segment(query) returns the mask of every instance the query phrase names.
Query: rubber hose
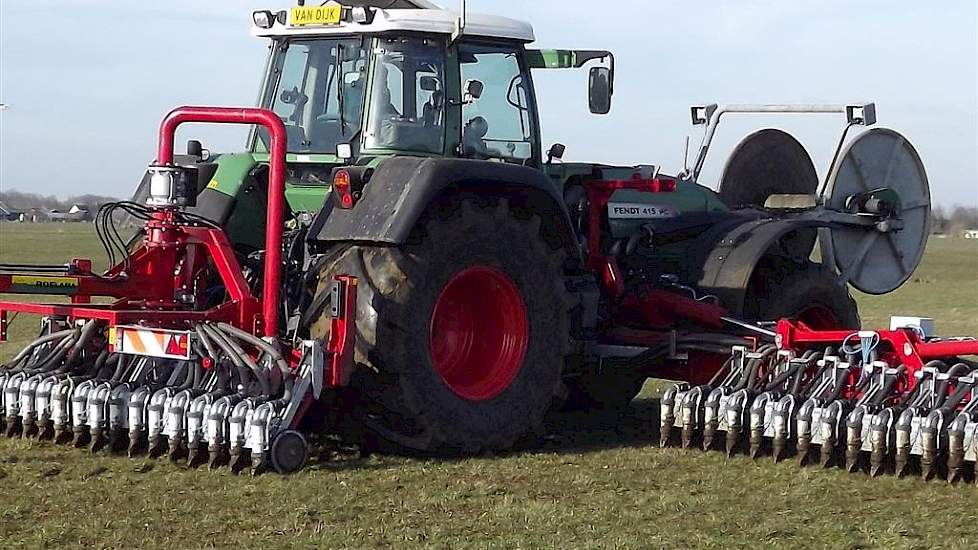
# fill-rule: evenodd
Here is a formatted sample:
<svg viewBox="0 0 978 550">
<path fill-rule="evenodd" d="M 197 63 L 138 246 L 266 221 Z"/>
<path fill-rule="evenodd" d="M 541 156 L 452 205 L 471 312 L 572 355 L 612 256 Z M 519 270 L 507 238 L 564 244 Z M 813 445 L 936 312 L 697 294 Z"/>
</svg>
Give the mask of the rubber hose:
<svg viewBox="0 0 978 550">
<path fill-rule="evenodd" d="M 965 383 L 958 386 L 952 396 L 945 401 L 944 405 L 940 408 L 948 413 L 956 408 L 963 400 L 966 395 L 971 391 L 974 386 L 974 383 Z"/>
<path fill-rule="evenodd" d="M 79 340 L 71 350 L 66 360 L 66 364 L 69 368 L 73 366 L 78 359 L 81 352 L 91 341 L 94 336 L 98 324 L 95 320 L 91 320 L 83 326 Z"/>
<path fill-rule="evenodd" d="M 199 324 L 195 326 L 195 330 L 209 357 L 216 363 L 220 361 L 220 355 L 215 346 L 201 326 Z"/>
<path fill-rule="evenodd" d="M 53 353 L 46 358 L 41 364 L 30 370 L 34 374 L 43 373 L 55 370 L 55 366 L 62 362 L 70 349 L 76 341 L 74 336 L 69 336 L 56 347 Z M 56 370 L 60 373 L 61 367 Z"/>
<path fill-rule="evenodd" d="M 952 378 L 960 377 L 971 371 L 970 368 L 966 365 L 962 363 L 957 363 L 947 371 L 947 379 L 941 381 L 936 393 L 937 399 L 934 409 L 941 409 L 948 398 L 947 392 Z"/>
<path fill-rule="evenodd" d="M 177 391 L 181 391 L 189 389 L 192 387 L 194 378 L 194 363 L 190 361 L 181 361 L 186 367 L 186 373 L 183 382 L 177 387 Z"/>
<path fill-rule="evenodd" d="M 12 359 L 3 366 L 13 366 L 27 358 L 34 348 L 47 343 L 61 339 L 73 333 L 75 329 L 67 329 L 39 337 L 25 347 Z"/>
<path fill-rule="evenodd" d="M 96 359 L 91 370 L 93 370 L 96 375 L 104 368 L 108 358 L 109 354 L 108 349 L 104 348 L 99 354 Z"/>
<path fill-rule="evenodd" d="M 913 391 L 906 395 L 900 400 L 899 405 L 900 407 L 911 405 L 916 405 L 915 400 L 922 397 L 920 395 L 920 391 L 923 384 L 923 378 L 915 387 Z M 936 369 L 941 372 L 947 369 L 947 365 L 943 361 L 937 360 L 932 360 L 924 365 L 924 369 Z"/>
<path fill-rule="evenodd" d="M 897 369 L 895 375 L 888 379 L 885 383 L 879 395 L 871 402 L 874 407 L 881 407 L 901 377 L 906 371 L 905 365 L 900 365 Z"/>
<path fill-rule="evenodd" d="M 59 354 L 62 348 L 66 349 L 70 346 L 74 344 L 80 331 L 77 329 L 73 329 L 70 334 L 64 337 L 56 343 L 48 343 L 46 349 L 37 349 L 35 353 L 22 369 L 25 371 L 33 371 L 42 367 L 48 363 L 51 358 Z"/>
<path fill-rule="evenodd" d="M 780 375 L 772 380 L 765 388 L 765 391 L 772 391 L 792 378 L 796 376 L 797 372 L 803 368 L 797 364 L 794 368 L 790 368 Z"/>
<path fill-rule="evenodd" d="M 226 356 L 230 359 L 237 369 L 239 381 L 242 388 L 241 392 L 244 392 L 252 378 L 249 368 L 224 336 L 218 331 L 210 326 L 201 324 L 201 326 L 213 340 L 224 352 Z"/>
<path fill-rule="evenodd" d="M 226 332 L 243 340 L 263 350 L 267 353 L 272 356 L 284 376 L 291 376 L 291 369 L 288 363 L 283 357 L 278 349 L 268 342 L 236 327 L 226 323 L 218 323 L 218 327 Z"/>
<path fill-rule="evenodd" d="M 228 333 L 220 334 L 225 337 L 226 341 L 235 351 L 246 365 L 251 369 L 259 383 L 261 390 L 261 395 L 270 397 L 271 391 L 268 375 L 263 368 L 259 366 L 235 340 Z M 217 333 L 221 333 L 220 329 L 214 329 Z"/>
<path fill-rule="evenodd" d="M 111 381 L 116 382 L 120 382 L 123 378 L 124 373 L 135 364 L 136 360 L 135 358 L 129 359 L 127 362 L 127 358 L 119 354 L 114 354 L 113 358 L 110 358 L 110 363 L 114 358 L 116 367 L 111 377 Z"/>
<path fill-rule="evenodd" d="M 752 390 L 756 383 L 760 366 L 777 350 L 772 346 L 764 346 L 758 350 L 760 357 L 751 360 L 745 372 L 745 376 L 733 391 L 735 392 L 745 389 Z"/>
<path fill-rule="evenodd" d="M 839 374 L 833 389 L 828 398 L 827 397 L 827 402 L 831 402 L 837 400 L 841 394 L 845 381 L 849 374 L 849 372 L 844 370 L 840 370 Z"/>
</svg>

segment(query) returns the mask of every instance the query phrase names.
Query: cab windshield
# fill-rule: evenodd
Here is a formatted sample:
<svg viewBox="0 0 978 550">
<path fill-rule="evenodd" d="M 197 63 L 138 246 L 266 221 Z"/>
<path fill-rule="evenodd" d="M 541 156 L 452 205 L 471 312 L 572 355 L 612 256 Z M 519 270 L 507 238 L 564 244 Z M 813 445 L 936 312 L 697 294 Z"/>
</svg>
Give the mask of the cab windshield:
<svg viewBox="0 0 978 550">
<path fill-rule="evenodd" d="M 350 38 L 346 39 L 322 39 L 289 41 L 280 46 L 282 50 L 275 60 L 273 79 L 270 84 L 270 98 L 266 101 L 285 123 L 288 136 L 288 151 L 292 153 L 319 154 L 335 154 L 337 145 L 350 142 L 360 133 L 367 76 L 367 38 Z M 268 141 L 267 134 L 263 130 L 258 133 L 267 151 Z"/>
</svg>

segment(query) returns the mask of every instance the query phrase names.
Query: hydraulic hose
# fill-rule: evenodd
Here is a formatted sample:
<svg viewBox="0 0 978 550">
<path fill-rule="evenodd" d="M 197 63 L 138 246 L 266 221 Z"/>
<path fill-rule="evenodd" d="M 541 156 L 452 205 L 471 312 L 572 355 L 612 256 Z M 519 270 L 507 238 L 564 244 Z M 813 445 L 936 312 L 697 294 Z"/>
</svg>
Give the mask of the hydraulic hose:
<svg viewBox="0 0 978 550">
<path fill-rule="evenodd" d="M 183 381 L 180 386 L 177 387 L 177 390 L 180 391 L 190 389 L 193 385 L 195 374 L 195 368 L 198 363 L 195 361 L 185 361 L 184 363 L 187 368 L 186 374 Z"/>
<path fill-rule="evenodd" d="M 93 365 L 91 370 L 94 371 L 94 375 L 97 376 L 101 373 L 100 372 L 105 366 L 109 357 L 109 353 L 107 348 L 103 348 L 99 353 Z"/>
<path fill-rule="evenodd" d="M 106 362 L 110 365 L 115 364 L 115 369 L 110 379 L 113 382 L 119 382 L 122 380 L 126 370 L 133 365 L 136 360 L 132 359 L 127 362 L 125 357 L 119 354 L 115 354 Z"/>
<path fill-rule="evenodd" d="M 767 345 L 761 347 L 758 351 L 759 357 L 752 359 L 745 370 L 745 375 L 741 380 L 737 387 L 734 388 L 734 392 L 739 391 L 744 389 L 753 390 L 756 383 L 758 373 L 761 365 L 771 357 L 777 350 L 776 346 Z"/>
<path fill-rule="evenodd" d="M 235 339 L 228 334 L 221 331 L 217 328 L 212 327 L 216 334 L 220 334 L 235 352 L 254 374 L 260 386 L 262 396 L 270 396 L 271 390 L 268 374 L 265 369 L 258 365 L 238 343 Z"/>
<path fill-rule="evenodd" d="M 222 335 L 208 325 L 201 324 L 197 326 L 205 333 L 212 343 L 222 350 L 223 354 L 228 358 L 235 367 L 237 372 L 240 385 L 245 389 L 252 378 L 248 368 Z"/>
<path fill-rule="evenodd" d="M 920 391 L 924 381 L 922 379 L 915 387 L 913 391 L 907 394 L 900 401 L 898 405 L 902 407 L 910 405 L 916 405 L 916 401 L 921 398 Z M 943 361 L 937 360 L 932 360 L 924 365 L 924 371 L 931 369 L 937 369 L 940 373 L 947 369 L 947 365 Z"/>
<path fill-rule="evenodd" d="M 236 327 L 226 323 L 218 323 L 217 327 L 227 333 L 247 342 L 269 354 L 274 360 L 285 378 L 291 377 L 291 369 L 288 363 L 283 357 L 278 349 L 268 342 Z"/>
<path fill-rule="evenodd" d="M 203 328 L 213 340 L 224 351 L 226 356 L 234 363 L 237 368 L 239 376 L 242 386 L 247 386 L 247 381 L 252 378 L 248 373 L 252 373 L 259 384 L 263 394 L 267 395 L 269 390 L 267 377 L 263 376 L 259 368 L 244 351 L 220 331 L 208 325 L 200 324 Z"/>
<path fill-rule="evenodd" d="M 44 344 L 60 340 L 74 333 L 75 329 L 66 329 L 39 337 L 25 347 L 12 359 L 4 366 L 12 368 L 29 356 L 30 353 L 37 347 Z"/>
<path fill-rule="evenodd" d="M 78 341 L 71 350 L 65 361 L 67 367 L 69 368 L 73 367 L 83 349 L 90 343 L 99 324 L 95 320 L 91 320 L 83 326 Z"/>
<path fill-rule="evenodd" d="M 947 378 L 940 381 L 936 391 L 936 400 L 934 408 L 937 409 L 941 409 L 948 397 L 948 390 L 952 378 L 956 378 L 964 375 L 970 371 L 970 368 L 966 365 L 962 363 L 957 363 L 946 372 Z"/>
<path fill-rule="evenodd" d="M 845 381 L 846 377 L 850 376 L 848 370 L 842 370 L 840 369 L 833 388 L 831 392 L 827 398 L 826 397 L 826 402 L 831 402 L 837 400 L 841 394 Z"/>
<path fill-rule="evenodd" d="M 966 395 L 968 395 L 975 385 L 972 381 L 968 383 L 963 383 L 958 386 L 953 394 L 944 402 L 940 408 L 948 413 L 956 409 L 963 400 Z"/>
<path fill-rule="evenodd" d="M 49 355 L 38 365 L 32 368 L 24 370 L 32 375 L 40 373 L 48 372 L 55 369 L 55 366 L 62 362 L 65 358 L 69 350 L 76 343 L 76 334 L 72 334 L 71 336 L 67 337 L 59 343 Z M 62 372 L 67 372 L 67 368 Z M 57 369 L 60 373 L 61 369 Z"/>
<path fill-rule="evenodd" d="M 800 396 L 805 372 L 809 369 L 813 362 L 816 362 L 823 357 L 820 353 L 813 350 L 809 350 L 801 358 L 805 363 L 799 366 L 790 393 L 795 396 Z"/>
<path fill-rule="evenodd" d="M 885 382 L 880 392 L 872 402 L 872 406 L 879 407 L 883 405 L 899 380 L 906 373 L 906 366 L 901 364 L 897 369 L 896 373 L 888 379 Z"/>
</svg>

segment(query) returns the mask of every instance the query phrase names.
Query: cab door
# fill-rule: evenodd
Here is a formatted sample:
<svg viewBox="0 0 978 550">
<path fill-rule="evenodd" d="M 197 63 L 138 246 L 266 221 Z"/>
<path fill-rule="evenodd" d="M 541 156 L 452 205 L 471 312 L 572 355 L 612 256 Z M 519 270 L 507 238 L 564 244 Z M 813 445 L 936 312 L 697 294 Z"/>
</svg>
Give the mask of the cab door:
<svg viewBox="0 0 978 550">
<path fill-rule="evenodd" d="M 538 116 L 531 77 L 524 59 L 525 50 L 521 44 L 474 41 L 463 41 L 457 45 L 461 115 L 459 142 L 457 152 L 460 157 L 504 162 L 535 167 L 540 166 L 541 153 Z"/>
</svg>

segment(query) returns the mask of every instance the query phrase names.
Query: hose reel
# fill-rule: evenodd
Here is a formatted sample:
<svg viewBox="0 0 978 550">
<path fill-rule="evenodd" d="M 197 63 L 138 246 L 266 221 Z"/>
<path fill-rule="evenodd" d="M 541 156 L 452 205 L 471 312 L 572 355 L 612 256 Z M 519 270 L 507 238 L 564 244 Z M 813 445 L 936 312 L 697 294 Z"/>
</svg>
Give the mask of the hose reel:
<svg viewBox="0 0 978 550">
<path fill-rule="evenodd" d="M 885 220 L 875 228 L 837 225 L 819 230 L 823 261 L 830 263 L 845 281 L 862 292 L 877 295 L 894 291 L 907 281 L 921 262 L 929 236 L 931 196 L 925 168 L 915 148 L 904 136 L 890 129 L 880 128 L 864 132 L 848 144 L 832 170 L 820 201 L 827 209 L 869 216 L 882 216 Z"/>
</svg>

